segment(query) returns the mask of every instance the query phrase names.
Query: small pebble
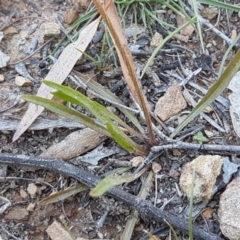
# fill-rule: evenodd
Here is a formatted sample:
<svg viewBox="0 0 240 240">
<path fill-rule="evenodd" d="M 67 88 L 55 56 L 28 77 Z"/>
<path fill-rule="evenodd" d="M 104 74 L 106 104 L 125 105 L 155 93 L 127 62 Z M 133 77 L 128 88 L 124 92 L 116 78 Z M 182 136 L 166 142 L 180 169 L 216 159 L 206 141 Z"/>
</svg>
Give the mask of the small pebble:
<svg viewBox="0 0 240 240">
<path fill-rule="evenodd" d="M 15 84 L 18 86 L 24 87 L 28 87 L 32 85 L 32 82 L 29 80 L 21 76 L 16 76 L 15 79 Z"/>
<path fill-rule="evenodd" d="M 0 83 L 4 82 L 5 78 L 4 80 L 4 75 L 0 74 Z"/>
</svg>

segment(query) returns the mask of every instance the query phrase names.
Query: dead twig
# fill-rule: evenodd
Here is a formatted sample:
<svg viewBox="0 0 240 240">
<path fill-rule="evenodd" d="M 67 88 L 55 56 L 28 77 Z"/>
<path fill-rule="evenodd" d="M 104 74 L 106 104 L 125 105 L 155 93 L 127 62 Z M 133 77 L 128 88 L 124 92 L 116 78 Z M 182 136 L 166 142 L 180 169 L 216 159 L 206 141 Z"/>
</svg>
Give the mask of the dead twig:
<svg viewBox="0 0 240 240">
<path fill-rule="evenodd" d="M 150 152 L 149 154 L 144 161 L 135 171 L 135 173 L 139 172 L 145 166 L 150 163 L 156 158 L 161 155 L 163 150 L 177 149 L 190 150 L 209 151 L 211 151 L 224 152 L 225 156 L 227 151 L 228 153 L 229 154 L 235 154 L 240 155 L 240 146 L 234 145 L 226 145 L 206 144 L 197 144 L 184 142 L 175 140 L 175 141 L 165 145 L 157 146 L 152 147 Z"/>
<path fill-rule="evenodd" d="M 38 157 L 0 153 L 0 163 L 3 164 L 18 166 L 24 166 L 36 168 L 40 168 L 60 173 L 73 178 L 77 180 L 90 187 L 93 187 L 97 185 L 101 179 L 89 172 L 71 164 L 63 161 L 59 159 L 46 159 Z M 181 230 L 188 233 L 188 224 L 186 220 L 176 214 L 169 213 L 153 206 L 148 201 L 140 199 L 137 197 L 128 193 L 121 189 L 117 188 L 113 188 L 107 192 L 108 195 L 127 204 L 127 205 L 132 207 L 136 209 L 139 213 L 144 215 L 150 219 L 159 222 L 168 221 L 172 226 Z M 194 235 L 197 239 L 206 240 L 222 240 L 218 235 L 204 231 L 204 230 L 194 225 L 193 230 Z"/>
</svg>

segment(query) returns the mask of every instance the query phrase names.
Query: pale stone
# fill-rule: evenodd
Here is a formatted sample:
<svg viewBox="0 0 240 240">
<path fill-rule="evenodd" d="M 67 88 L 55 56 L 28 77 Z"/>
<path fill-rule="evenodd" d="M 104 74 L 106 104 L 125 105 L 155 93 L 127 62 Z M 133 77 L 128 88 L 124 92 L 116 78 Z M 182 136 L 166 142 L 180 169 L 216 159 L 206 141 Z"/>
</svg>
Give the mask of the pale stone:
<svg viewBox="0 0 240 240">
<path fill-rule="evenodd" d="M 154 113 L 157 116 L 163 121 L 165 121 L 171 117 L 177 114 L 187 107 L 187 104 L 183 96 L 182 97 L 181 87 L 176 85 L 172 85 L 174 86 L 169 87 L 167 91 L 164 96 L 159 99 L 156 105 Z"/>
<path fill-rule="evenodd" d="M 63 19 L 63 23 L 70 25 L 71 24 L 78 18 L 78 13 L 76 9 L 74 8 L 73 8 L 66 10 L 66 12 L 64 14 Z"/>
<path fill-rule="evenodd" d="M 22 189 L 20 189 L 20 194 L 21 198 L 26 199 L 24 198 L 28 197 L 28 195 L 26 191 Z"/>
<path fill-rule="evenodd" d="M 26 209 L 19 206 L 14 206 L 16 207 L 11 208 L 8 212 L 4 217 L 5 220 L 27 220 L 29 215 L 28 211 Z"/>
<path fill-rule="evenodd" d="M 202 17 L 207 18 L 205 19 L 211 20 L 217 17 L 218 13 L 219 13 L 219 9 L 216 7 L 211 6 L 204 8 L 201 12 Z"/>
<path fill-rule="evenodd" d="M 153 162 L 152 165 L 152 171 L 155 173 L 159 173 L 162 169 L 162 167 L 159 163 Z"/>
<path fill-rule="evenodd" d="M 179 35 L 183 35 L 189 37 L 191 36 L 194 30 L 194 27 L 190 24 L 187 26 L 183 29 L 182 29 L 180 33 L 182 33 Z M 188 21 L 188 20 L 183 14 L 179 13 L 178 15 L 177 13 L 177 19 L 176 17 L 178 27 L 182 26 L 182 25 Z"/>
<path fill-rule="evenodd" d="M 193 201 L 195 204 L 203 201 L 207 202 L 211 199 L 216 181 L 217 178 L 221 172 L 223 161 L 220 155 L 201 155 L 195 159 L 191 162 L 186 164 L 183 168 L 180 178 L 180 186 L 182 190 L 190 201 L 192 192 L 193 191 Z M 193 172 L 195 168 L 195 177 L 193 180 Z M 192 182 L 194 182 L 194 187 L 192 191 Z"/>
<path fill-rule="evenodd" d="M 214 135 L 214 133 L 208 130 L 204 130 L 205 133 L 208 138 L 212 138 Z"/>
<path fill-rule="evenodd" d="M 40 30 L 41 32 L 44 37 L 52 37 L 60 35 L 60 27 L 57 23 L 51 22 L 45 22 L 41 25 Z"/>
<path fill-rule="evenodd" d="M 35 210 L 34 209 L 36 205 L 36 203 L 30 203 L 27 208 L 27 211 L 31 212 Z"/>
<path fill-rule="evenodd" d="M 0 74 L 0 83 L 4 82 L 5 78 L 4 79 L 4 75 Z"/>
<path fill-rule="evenodd" d="M 150 44 L 151 47 L 156 47 L 163 41 L 163 37 L 160 33 L 156 32 L 153 36 Z"/>
<path fill-rule="evenodd" d="M 47 233 L 52 240 L 72 240 L 72 237 L 70 235 L 59 222 L 55 221 L 46 229 L 46 231 Z"/>
<path fill-rule="evenodd" d="M 226 189 L 222 194 L 220 198 L 218 215 L 219 215 L 220 228 L 224 236 L 231 240 L 235 240 L 239 238 L 240 234 L 240 206 L 239 202 L 240 190 L 240 177 L 239 177 L 235 179 L 229 184 L 228 185 Z"/>
<path fill-rule="evenodd" d="M 132 158 L 130 161 L 133 167 L 137 167 L 143 162 L 144 158 L 140 156 L 139 156 Z"/>
<path fill-rule="evenodd" d="M 32 85 L 32 82 L 29 80 L 21 76 L 16 76 L 15 79 L 15 84 L 18 86 L 24 87 L 28 87 Z"/>
<path fill-rule="evenodd" d="M 37 192 L 37 187 L 34 183 L 30 183 L 27 188 L 27 192 L 29 193 L 31 197 L 35 197 L 35 196 Z"/>
</svg>

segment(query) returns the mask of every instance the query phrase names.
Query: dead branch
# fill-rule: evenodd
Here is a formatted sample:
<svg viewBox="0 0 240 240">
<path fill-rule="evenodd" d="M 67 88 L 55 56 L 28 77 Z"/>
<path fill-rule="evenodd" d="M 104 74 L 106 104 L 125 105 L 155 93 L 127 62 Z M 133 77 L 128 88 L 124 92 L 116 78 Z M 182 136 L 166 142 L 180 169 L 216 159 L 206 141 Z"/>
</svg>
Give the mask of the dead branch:
<svg viewBox="0 0 240 240">
<path fill-rule="evenodd" d="M 24 166 L 36 168 L 40 168 L 60 173 L 73 178 L 90 187 L 93 187 L 97 185 L 101 179 L 89 172 L 71 164 L 63 161 L 59 159 L 47 159 L 36 157 L 21 155 L 17 155 L 4 153 L 0 153 L 0 163 L 9 165 L 18 166 Z M 119 188 L 114 188 L 107 192 L 107 196 L 108 195 L 116 199 L 121 201 L 134 208 L 140 213 L 144 215 L 148 218 L 155 221 L 159 222 L 168 221 L 173 227 L 185 232 L 188 232 L 188 222 L 184 219 L 178 215 L 172 214 L 155 207 L 147 201 L 130 194 Z M 197 239 L 206 240 L 222 240 L 218 235 L 204 231 L 204 230 L 194 225 L 193 230 L 194 235 Z"/>
</svg>

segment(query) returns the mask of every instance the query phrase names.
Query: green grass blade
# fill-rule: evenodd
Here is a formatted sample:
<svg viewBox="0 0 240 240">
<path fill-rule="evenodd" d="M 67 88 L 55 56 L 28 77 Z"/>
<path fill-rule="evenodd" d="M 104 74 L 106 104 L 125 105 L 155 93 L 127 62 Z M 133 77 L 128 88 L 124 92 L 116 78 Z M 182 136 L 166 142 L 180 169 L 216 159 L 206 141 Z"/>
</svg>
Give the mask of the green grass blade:
<svg viewBox="0 0 240 240">
<path fill-rule="evenodd" d="M 164 221 L 170 228 L 172 232 L 175 239 L 175 240 L 179 240 L 179 239 L 176 232 L 169 222 L 168 223 L 165 219 Z"/>
<path fill-rule="evenodd" d="M 62 92 L 62 94 L 53 92 L 53 96 L 55 94 L 56 96 L 61 97 L 66 100 L 75 104 L 77 104 L 87 109 L 98 119 L 105 125 L 108 122 L 112 120 L 117 122 L 119 124 L 125 128 L 132 134 L 136 136 L 143 141 L 144 141 L 144 139 L 142 135 L 130 127 L 123 121 L 120 118 L 110 111 L 105 107 L 97 102 L 93 101 L 81 93 L 69 87 L 65 86 L 63 86 L 54 82 L 53 82 L 45 80 L 43 82 L 48 86 L 58 90 L 60 92 Z"/>
<path fill-rule="evenodd" d="M 64 200 L 65 199 L 73 195 L 86 190 L 90 188 L 86 186 L 83 184 L 78 184 L 75 186 L 73 186 L 65 190 L 60 191 L 50 195 L 39 202 L 38 201 L 38 205 L 42 206 L 45 205 L 53 203 Z"/>
<path fill-rule="evenodd" d="M 204 53 L 204 46 L 202 34 L 202 29 L 200 21 L 198 15 L 199 15 L 198 11 L 197 2 L 196 0 L 192 0 L 192 4 L 194 12 L 194 14 L 197 18 L 197 27 L 198 31 L 197 32 L 199 36 L 202 50 Z"/>
<path fill-rule="evenodd" d="M 146 170 L 146 168 L 145 168 L 136 174 L 131 174 L 119 176 L 109 176 L 105 178 L 94 188 L 90 191 L 90 196 L 95 197 L 99 197 L 103 195 L 106 192 L 115 186 L 125 183 L 131 182 L 135 180 L 141 176 Z"/>
<path fill-rule="evenodd" d="M 82 107 L 84 107 L 84 104 L 80 104 L 79 101 L 78 101 L 74 98 L 67 95 L 59 91 L 52 91 L 51 94 L 56 97 L 64 101 L 74 104 L 78 105 Z"/>
<path fill-rule="evenodd" d="M 117 122 L 123 126 L 125 127 L 126 125 L 123 121 L 110 111 L 100 104 L 94 101 L 93 101 L 81 93 L 69 87 L 61 85 L 51 81 L 44 80 L 43 82 L 48 86 L 53 88 L 56 89 L 64 94 L 70 98 L 68 99 L 73 99 L 74 97 L 74 103 L 80 102 L 79 103 L 79 105 L 82 106 L 87 109 L 98 119 L 104 124 L 110 120 L 111 119 Z"/>
<path fill-rule="evenodd" d="M 219 75 L 221 75 L 223 71 L 225 62 L 227 58 L 228 55 L 232 49 L 236 44 L 240 38 L 240 34 L 238 34 L 238 36 L 236 38 L 228 48 L 224 54 L 224 55 L 221 62 L 219 70 Z"/>
<path fill-rule="evenodd" d="M 194 170 L 196 170 L 196 166 L 194 166 L 192 177 L 191 189 L 191 193 L 189 210 L 189 217 L 188 221 L 189 235 L 189 240 L 194 240 L 193 237 L 193 221 L 192 217 L 193 209 L 193 199 L 194 187 L 196 171 Z"/>
<path fill-rule="evenodd" d="M 211 5 L 216 7 L 223 8 L 229 10 L 236 11 L 240 11 L 240 7 L 237 5 L 230 4 L 214 0 L 199 0 L 197 1 L 203 4 Z"/>
<path fill-rule="evenodd" d="M 139 214 L 137 210 L 133 209 L 132 208 L 131 213 L 126 223 L 125 229 L 124 230 L 121 236 L 120 240 L 131 240 L 134 229 L 136 225 L 139 220 Z M 149 194 L 151 187 L 152 189 L 153 183 L 153 175 L 154 175 L 152 171 L 150 171 L 147 178 L 144 180 L 144 184 L 142 184 L 141 189 L 138 194 L 137 197 L 141 199 L 146 199 Z M 153 237 L 152 239 L 154 239 Z"/>
<path fill-rule="evenodd" d="M 106 125 L 108 130 L 111 135 L 112 138 L 123 148 L 127 151 L 138 155 L 147 155 L 147 151 L 144 148 L 133 141 L 132 141 L 130 137 L 129 137 L 113 123 L 108 121 Z"/>
<path fill-rule="evenodd" d="M 164 45 L 167 42 L 176 34 L 187 26 L 192 23 L 196 20 L 196 17 L 195 17 L 190 20 L 192 21 L 188 21 L 181 26 L 175 30 L 164 39 L 161 42 L 158 46 L 154 51 L 151 56 L 148 60 L 148 61 L 143 70 L 141 75 L 141 79 L 143 77 L 147 69 L 153 61 L 155 57 L 159 51 Z"/>
<path fill-rule="evenodd" d="M 84 75 L 76 71 L 74 71 L 74 74 L 76 74 L 78 78 L 82 81 L 92 90 L 102 96 L 114 102 L 124 105 L 124 103 L 114 94 L 108 89 L 104 87 L 100 84 L 93 80 L 88 78 Z M 142 126 L 141 126 L 139 122 L 136 118 L 131 112 L 126 109 L 119 107 L 117 107 L 121 112 L 125 114 L 125 115 L 137 128 L 142 134 L 144 134 L 144 130 Z"/>
<path fill-rule="evenodd" d="M 239 69 L 240 67 L 240 51 L 237 52 L 237 53 L 228 65 L 227 67 L 221 76 L 215 84 L 210 88 L 206 94 L 201 100 L 195 107 L 185 120 L 181 123 L 171 135 L 170 137 L 174 137 L 175 136 L 191 121 L 200 113 L 201 113 L 203 109 L 210 105 L 223 91 L 226 88 L 233 77 Z"/>
<path fill-rule="evenodd" d="M 106 135 L 106 136 L 110 136 L 110 135 L 107 129 L 103 126 L 97 123 L 93 119 L 67 107 L 55 102 L 52 100 L 46 99 L 41 97 L 30 95 L 24 95 L 20 98 L 27 101 L 44 107 L 49 110 L 69 119 L 73 120 L 73 121 L 81 123 L 90 128 Z"/>
</svg>

